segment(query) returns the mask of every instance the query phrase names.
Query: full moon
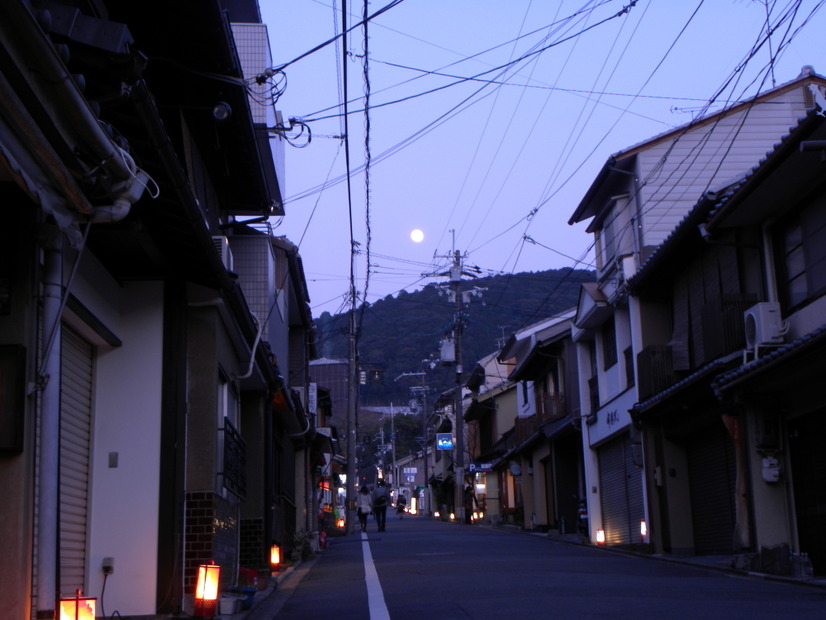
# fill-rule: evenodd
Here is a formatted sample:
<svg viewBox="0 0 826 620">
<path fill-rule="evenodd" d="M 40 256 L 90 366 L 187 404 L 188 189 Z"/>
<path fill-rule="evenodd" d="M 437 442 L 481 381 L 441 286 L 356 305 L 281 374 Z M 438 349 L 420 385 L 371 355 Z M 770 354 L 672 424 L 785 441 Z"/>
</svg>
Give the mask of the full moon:
<svg viewBox="0 0 826 620">
<path fill-rule="evenodd" d="M 414 229 L 410 234 L 410 236 L 411 240 L 417 243 L 421 242 L 424 238 L 424 232 L 419 229 Z"/>
</svg>

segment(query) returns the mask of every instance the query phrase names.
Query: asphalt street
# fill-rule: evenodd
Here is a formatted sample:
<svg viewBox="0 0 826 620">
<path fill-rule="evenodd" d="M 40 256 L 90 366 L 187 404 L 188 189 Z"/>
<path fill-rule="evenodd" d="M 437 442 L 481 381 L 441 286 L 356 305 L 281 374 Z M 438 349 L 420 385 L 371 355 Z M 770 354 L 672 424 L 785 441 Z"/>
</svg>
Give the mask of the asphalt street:
<svg viewBox="0 0 826 620">
<path fill-rule="evenodd" d="M 373 522 L 363 540 L 361 534 L 331 539 L 329 548 L 313 560 L 298 567 L 269 597 L 259 602 L 244 616 L 244 620 L 292 619 L 437 620 L 634 618 L 735 619 L 826 618 L 826 589 L 776 581 L 553 540 L 546 537 L 422 518 L 388 519 L 387 531 L 378 533 Z"/>
</svg>

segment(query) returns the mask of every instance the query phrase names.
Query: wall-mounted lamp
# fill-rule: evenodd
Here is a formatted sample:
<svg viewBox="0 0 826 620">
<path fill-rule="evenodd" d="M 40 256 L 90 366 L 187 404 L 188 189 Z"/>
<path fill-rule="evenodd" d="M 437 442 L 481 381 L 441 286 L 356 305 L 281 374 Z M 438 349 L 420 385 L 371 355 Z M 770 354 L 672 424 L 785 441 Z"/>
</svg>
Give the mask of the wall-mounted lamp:
<svg viewBox="0 0 826 620">
<path fill-rule="evenodd" d="M 596 541 L 597 545 L 604 546 L 606 543 L 606 538 L 604 529 L 599 528 L 601 529 L 597 529 L 596 534 Z"/>
<path fill-rule="evenodd" d="M 62 599 L 58 600 L 59 610 L 58 620 L 95 620 L 96 608 L 96 597 L 83 597 L 81 589 L 77 589 L 75 597 L 66 599 Z"/>
<path fill-rule="evenodd" d="M 213 106 L 212 110 L 212 114 L 216 121 L 224 121 L 231 117 L 232 113 L 232 108 L 227 102 L 219 101 Z"/>
<path fill-rule="evenodd" d="M 220 579 L 220 566 L 212 562 L 208 564 L 199 565 L 198 569 L 195 593 L 195 605 L 193 617 L 213 618 L 215 615 L 217 604 Z"/>
</svg>

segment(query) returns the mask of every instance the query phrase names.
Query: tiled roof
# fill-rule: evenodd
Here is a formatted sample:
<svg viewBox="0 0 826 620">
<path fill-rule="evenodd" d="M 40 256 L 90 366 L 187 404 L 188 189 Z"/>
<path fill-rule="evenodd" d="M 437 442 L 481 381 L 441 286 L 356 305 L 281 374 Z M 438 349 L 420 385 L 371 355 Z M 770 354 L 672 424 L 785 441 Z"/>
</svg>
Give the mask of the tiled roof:
<svg viewBox="0 0 826 620">
<path fill-rule="evenodd" d="M 771 352 L 749 363 L 722 374 L 712 382 L 712 387 L 718 396 L 730 385 L 736 381 L 756 373 L 782 358 L 801 351 L 809 346 L 814 345 L 826 340 L 826 324 L 787 344 L 779 347 Z"/>
<path fill-rule="evenodd" d="M 738 353 L 717 359 L 702 367 L 690 375 L 644 401 L 635 404 L 631 410 L 637 415 L 667 399 L 671 396 L 692 384 L 696 383 L 701 379 L 729 365 L 734 358 L 739 357 L 742 353 Z"/>
</svg>

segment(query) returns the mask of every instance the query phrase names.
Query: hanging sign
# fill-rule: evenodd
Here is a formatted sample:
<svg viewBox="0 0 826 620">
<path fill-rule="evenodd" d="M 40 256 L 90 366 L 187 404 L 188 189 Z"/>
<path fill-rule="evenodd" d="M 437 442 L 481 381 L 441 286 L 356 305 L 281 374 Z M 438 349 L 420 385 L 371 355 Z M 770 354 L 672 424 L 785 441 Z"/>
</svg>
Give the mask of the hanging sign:
<svg viewBox="0 0 826 620">
<path fill-rule="evenodd" d="M 452 450 L 454 447 L 453 437 L 451 433 L 437 433 L 436 437 L 437 441 L 437 449 L 444 450 Z"/>
</svg>

